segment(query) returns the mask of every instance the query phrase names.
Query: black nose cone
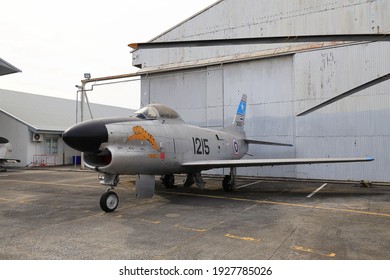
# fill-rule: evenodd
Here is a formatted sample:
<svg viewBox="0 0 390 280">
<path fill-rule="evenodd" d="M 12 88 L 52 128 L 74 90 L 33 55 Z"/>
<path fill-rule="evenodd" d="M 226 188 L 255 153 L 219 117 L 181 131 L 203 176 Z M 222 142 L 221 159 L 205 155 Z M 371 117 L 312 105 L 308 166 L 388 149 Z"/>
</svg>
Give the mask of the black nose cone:
<svg viewBox="0 0 390 280">
<path fill-rule="evenodd" d="M 66 130 L 63 135 L 63 139 L 66 144 L 75 149 L 82 152 L 98 152 L 101 144 L 108 141 L 108 133 L 105 124 L 104 120 L 92 120 L 90 121 L 86 121 L 75 125 Z"/>
</svg>

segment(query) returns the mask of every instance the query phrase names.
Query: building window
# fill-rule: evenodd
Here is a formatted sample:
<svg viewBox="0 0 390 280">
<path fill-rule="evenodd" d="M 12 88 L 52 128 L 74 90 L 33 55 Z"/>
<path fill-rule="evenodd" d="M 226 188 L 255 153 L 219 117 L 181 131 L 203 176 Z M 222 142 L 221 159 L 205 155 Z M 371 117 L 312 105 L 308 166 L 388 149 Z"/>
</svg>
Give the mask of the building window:
<svg viewBox="0 0 390 280">
<path fill-rule="evenodd" d="M 45 154 L 57 154 L 58 150 L 58 139 L 56 138 L 46 138 L 45 141 Z"/>
</svg>

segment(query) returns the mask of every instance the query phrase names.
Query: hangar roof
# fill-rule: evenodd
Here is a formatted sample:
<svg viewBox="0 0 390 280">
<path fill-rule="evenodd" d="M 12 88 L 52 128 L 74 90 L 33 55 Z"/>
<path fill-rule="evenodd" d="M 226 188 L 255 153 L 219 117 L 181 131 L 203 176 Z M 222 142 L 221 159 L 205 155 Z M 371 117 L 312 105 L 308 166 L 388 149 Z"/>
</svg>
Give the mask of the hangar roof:
<svg viewBox="0 0 390 280">
<path fill-rule="evenodd" d="M 0 89 L 0 111 L 27 125 L 31 131 L 45 133 L 61 133 L 76 122 L 76 116 L 75 112 L 76 108 L 75 101 L 73 100 L 51 97 L 20 92 Z M 94 118 L 98 118 L 116 116 L 130 116 L 135 110 L 111 106 L 96 104 L 90 104 L 91 110 Z M 90 118 L 89 113 L 85 113 L 85 119 Z"/>
<path fill-rule="evenodd" d="M 19 72 L 21 72 L 22 71 L 4 60 L 0 58 L 0 76 L 4 75 L 11 74 Z"/>
<path fill-rule="evenodd" d="M 213 40 L 217 39 L 222 40 L 267 37 L 302 36 L 348 34 L 387 34 L 390 30 L 390 21 L 386 20 L 389 9 L 389 1 L 380 1 L 358 0 L 349 2 L 329 0 L 316 0 L 300 1 L 274 0 L 271 5 L 269 0 L 219 0 L 193 16 L 150 40 L 149 42 L 196 41 Z M 133 65 L 149 73 L 151 69 L 173 68 L 172 65 L 179 65 L 184 69 L 200 64 L 204 67 L 205 62 L 211 62 L 226 63 L 225 60 L 232 62 L 255 57 L 262 53 L 270 53 L 274 52 L 280 54 L 280 49 L 292 53 L 289 47 L 297 47 L 299 43 L 289 39 L 287 42 L 271 44 L 250 44 L 244 45 L 238 44 L 190 47 L 177 47 L 149 49 L 136 49 L 132 51 Z M 306 51 L 310 50 L 310 46 L 302 46 Z"/>
</svg>

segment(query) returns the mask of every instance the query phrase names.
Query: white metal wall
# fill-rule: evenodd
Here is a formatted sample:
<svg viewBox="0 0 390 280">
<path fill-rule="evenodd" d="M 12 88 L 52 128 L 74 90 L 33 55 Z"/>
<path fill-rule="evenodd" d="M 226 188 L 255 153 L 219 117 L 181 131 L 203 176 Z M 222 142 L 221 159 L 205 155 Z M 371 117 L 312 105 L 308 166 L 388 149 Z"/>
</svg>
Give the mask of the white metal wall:
<svg viewBox="0 0 390 280">
<path fill-rule="evenodd" d="M 377 181 L 390 181 L 390 175 L 388 168 L 390 161 L 390 126 L 388 121 L 390 117 L 390 80 L 362 91 L 305 116 L 296 118 L 296 148 L 298 157 L 318 156 L 325 157 L 348 156 L 346 157 L 367 156 L 375 157 L 375 161 L 371 163 L 331 165 L 327 166 L 298 166 L 298 177 L 346 179 L 360 180 L 365 179 Z M 390 73 L 390 43 L 371 43 L 352 46 L 298 54 L 294 55 L 295 97 L 295 113 L 301 112 L 332 97 L 385 74 Z"/>
<path fill-rule="evenodd" d="M 293 56 L 286 56 L 273 59 L 266 59 L 195 70 L 184 73 L 178 72 L 154 76 L 144 77 L 141 83 L 142 101 L 143 105 L 150 103 L 163 103 L 175 108 L 188 123 L 201 126 L 219 129 L 232 123 L 242 93 L 248 94 L 247 117 L 245 126 L 248 138 L 289 143 L 294 143 L 294 136 L 293 69 Z M 249 152 L 255 157 L 268 158 L 295 157 L 295 148 L 263 146 L 252 146 Z M 239 170 L 240 174 L 247 175 L 280 176 L 281 172 L 286 176 L 295 177 L 295 166 L 290 166 L 270 168 L 244 168 Z"/>
<path fill-rule="evenodd" d="M 293 63 L 292 56 L 279 57 L 279 58 L 259 60 L 249 62 L 235 63 L 224 66 L 224 89 L 225 111 L 225 124 L 230 124 L 236 111 L 237 105 L 243 92 L 248 95 L 247 106 L 247 115 L 245 129 L 248 138 L 252 139 L 268 141 L 274 141 L 288 143 L 294 143 L 293 84 Z M 252 145 L 249 152 L 255 158 L 277 158 L 294 157 L 294 152 L 295 148 Z M 279 167 L 247 168 L 239 169 L 239 174 L 245 175 L 278 176 L 282 175 L 295 177 L 295 166 L 277 166 Z"/>
<path fill-rule="evenodd" d="M 176 109 L 188 123 L 206 127 L 219 128 L 229 125 L 232 121 L 239 99 L 243 93 L 248 95 L 246 130 L 248 138 L 291 143 L 294 147 L 251 146 L 249 153 L 258 158 L 321 157 L 353 157 L 370 156 L 377 159 L 371 163 L 290 166 L 240 169 L 238 173 L 244 175 L 328 179 L 390 181 L 390 173 L 386 171 L 390 161 L 390 127 L 388 123 L 390 116 L 390 102 L 389 81 L 373 87 L 303 117 L 295 117 L 298 113 L 334 96 L 390 71 L 390 47 L 383 43 L 371 43 L 284 56 L 280 57 L 235 63 L 183 72 L 161 74 L 143 79 L 141 85 L 143 104 L 154 103 L 164 103 Z"/>
<path fill-rule="evenodd" d="M 371 156 L 377 159 L 371 163 L 363 163 L 241 169 L 239 174 L 286 177 L 342 179 L 384 181 L 390 182 L 390 172 L 386 171 L 390 163 L 390 127 L 388 123 L 390 116 L 390 80 L 306 116 L 296 117 L 298 113 L 334 96 L 377 77 L 390 72 L 390 43 L 383 42 L 340 47 L 299 53 L 272 58 L 233 63 L 174 72 L 149 75 L 141 81 L 141 100 L 143 104 L 157 102 L 169 105 L 176 109 L 186 121 L 192 124 L 217 128 L 230 124 L 241 94 L 245 92 L 248 96 L 247 136 L 251 138 L 285 142 L 294 144 L 293 148 L 261 146 L 251 148 L 250 153 L 257 157 L 271 158 L 294 157 L 344 157 Z M 390 33 L 390 0 L 351 0 L 345 1 L 315 0 L 222 0 L 188 20 L 181 23 L 154 39 L 158 41 L 190 39 L 226 38 L 264 36 L 318 34 Z M 249 54 L 259 50 L 274 49 L 283 45 L 240 46 L 138 50 L 133 53 L 133 65 L 140 65 L 146 72 L 149 66 L 157 69 L 172 66 L 193 64 L 202 59 L 214 59 L 229 55 Z"/>
<path fill-rule="evenodd" d="M 12 155 L 11 153 L 12 158 L 16 158 L 21 160 L 21 165 L 25 165 L 28 163 L 27 152 L 28 148 L 25 142 L 29 134 L 27 127 L 5 113 L 0 111 L 0 136 L 7 138 L 10 142 L 12 146 L 13 150 Z"/>
<path fill-rule="evenodd" d="M 141 106 L 142 106 L 152 103 L 160 103 L 176 109 L 181 116 L 192 124 L 202 126 L 207 126 L 207 69 L 197 69 L 196 71 L 176 72 L 169 73 L 164 75 L 150 76 L 141 80 Z"/>
</svg>

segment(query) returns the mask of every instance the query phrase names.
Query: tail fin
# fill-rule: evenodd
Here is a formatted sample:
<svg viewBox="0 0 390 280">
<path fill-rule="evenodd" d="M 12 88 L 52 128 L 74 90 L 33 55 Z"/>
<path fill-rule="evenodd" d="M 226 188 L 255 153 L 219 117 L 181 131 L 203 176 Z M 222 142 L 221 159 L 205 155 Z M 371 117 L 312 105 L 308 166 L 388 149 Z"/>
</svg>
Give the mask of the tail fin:
<svg viewBox="0 0 390 280">
<path fill-rule="evenodd" d="M 243 94 L 240 102 L 238 106 L 236 114 L 232 125 L 227 127 L 224 129 L 225 131 L 234 132 L 244 133 L 244 127 L 245 121 L 246 109 L 247 95 L 245 94 Z"/>
</svg>

